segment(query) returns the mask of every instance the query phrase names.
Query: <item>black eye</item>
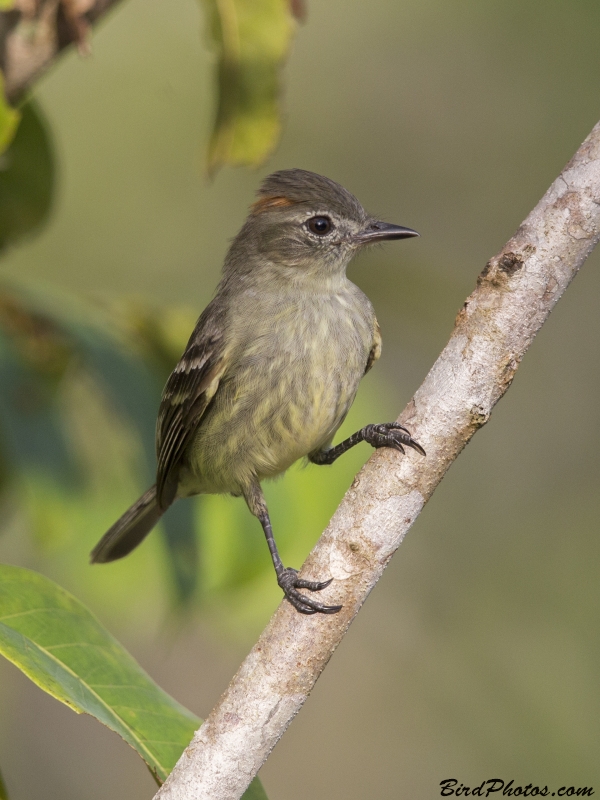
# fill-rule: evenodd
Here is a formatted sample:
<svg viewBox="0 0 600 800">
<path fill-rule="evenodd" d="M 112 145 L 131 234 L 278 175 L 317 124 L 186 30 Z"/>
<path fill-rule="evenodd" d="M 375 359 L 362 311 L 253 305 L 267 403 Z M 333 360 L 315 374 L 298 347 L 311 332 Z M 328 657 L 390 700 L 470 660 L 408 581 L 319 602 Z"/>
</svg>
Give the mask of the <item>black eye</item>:
<svg viewBox="0 0 600 800">
<path fill-rule="evenodd" d="M 322 236 L 330 232 L 333 226 L 331 220 L 325 216 L 317 216 L 308 220 L 307 224 L 310 231 L 315 234 Z"/>
</svg>

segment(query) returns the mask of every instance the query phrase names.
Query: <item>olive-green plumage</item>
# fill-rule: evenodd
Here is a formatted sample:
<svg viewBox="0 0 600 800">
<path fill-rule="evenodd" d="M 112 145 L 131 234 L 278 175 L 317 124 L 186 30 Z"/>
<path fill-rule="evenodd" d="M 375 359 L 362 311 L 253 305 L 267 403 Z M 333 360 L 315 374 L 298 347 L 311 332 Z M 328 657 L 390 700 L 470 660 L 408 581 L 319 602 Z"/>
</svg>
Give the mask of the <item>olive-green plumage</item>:
<svg viewBox="0 0 600 800">
<path fill-rule="evenodd" d="M 178 495 L 206 492 L 232 492 L 240 495 L 251 482 L 280 474 L 299 458 L 329 445 L 352 403 L 376 338 L 376 322 L 371 304 L 359 290 L 343 277 L 335 291 L 320 291 L 310 285 L 292 290 L 273 279 L 260 291 L 257 275 L 251 284 L 229 297 L 228 338 L 219 386 L 204 419 L 191 440 L 179 479 Z"/>
<path fill-rule="evenodd" d="M 330 446 L 354 399 L 361 378 L 379 356 L 381 339 L 373 307 L 363 292 L 346 278 L 346 267 L 355 253 L 369 242 L 417 235 L 414 231 L 373 220 L 351 194 L 330 179 L 302 170 L 288 170 L 272 174 L 264 181 L 245 224 L 231 245 L 214 299 L 203 312 L 182 357 L 165 386 L 157 426 L 158 481 L 107 533 L 91 555 L 93 561 L 109 561 L 125 555 L 138 544 L 176 498 L 205 493 L 230 493 L 243 496 L 265 530 L 280 585 L 296 608 L 304 613 L 337 611 L 338 606 L 323 606 L 297 590 L 302 587 L 316 592 L 326 585 L 297 580 L 295 571 L 282 566 L 275 545 L 259 481 L 278 475 L 304 455 L 316 463 L 328 463 L 358 441 L 402 449 L 402 443 L 421 449 L 400 426 L 369 426 L 335 449 Z"/>
</svg>

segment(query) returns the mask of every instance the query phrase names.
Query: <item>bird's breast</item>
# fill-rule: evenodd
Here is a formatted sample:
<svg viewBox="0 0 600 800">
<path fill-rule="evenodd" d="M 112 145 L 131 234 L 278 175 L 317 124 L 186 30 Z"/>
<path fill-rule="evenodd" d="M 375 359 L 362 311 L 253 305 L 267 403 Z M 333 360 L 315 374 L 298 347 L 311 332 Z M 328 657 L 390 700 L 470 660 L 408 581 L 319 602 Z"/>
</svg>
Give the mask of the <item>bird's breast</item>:
<svg viewBox="0 0 600 800">
<path fill-rule="evenodd" d="M 349 410 L 364 372 L 373 340 L 374 317 L 369 304 L 358 308 L 351 298 L 333 296 L 323 299 L 318 303 L 279 304 L 251 323 L 235 354 L 231 368 L 222 380 L 192 445 L 189 461 L 193 469 L 205 483 L 244 485 L 253 475 L 261 479 L 279 474 L 300 458 L 330 442 Z M 230 486 L 205 491 L 235 491 Z"/>
</svg>

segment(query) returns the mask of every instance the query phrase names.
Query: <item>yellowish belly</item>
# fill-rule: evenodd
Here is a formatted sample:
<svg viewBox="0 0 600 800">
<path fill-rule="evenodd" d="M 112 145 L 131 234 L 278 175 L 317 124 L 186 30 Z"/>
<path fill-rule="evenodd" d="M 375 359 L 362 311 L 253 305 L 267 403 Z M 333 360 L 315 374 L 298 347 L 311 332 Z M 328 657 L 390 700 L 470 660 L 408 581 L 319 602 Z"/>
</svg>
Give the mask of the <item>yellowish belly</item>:
<svg viewBox="0 0 600 800">
<path fill-rule="evenodd" d="M 267 335 L 257 336 L 244 349 L 229 376 L 224 377 L 187 453 L 187 468 L 182 469 L 180 494 L 227 492 L 238 493 L 253 481 L 276 476 L 300 458 L 330 443 L 349 410 L 364 372 L 373 338 L 372 329 L 368 323 L 350 315 L 346 317 L 335 308 L 329 317 L 326 310 L 316 308 L 312 317 L 306 312 L 297 316 L 295 331 L 288 318 L 279 328 L 272 318 Z"/>
</svg>

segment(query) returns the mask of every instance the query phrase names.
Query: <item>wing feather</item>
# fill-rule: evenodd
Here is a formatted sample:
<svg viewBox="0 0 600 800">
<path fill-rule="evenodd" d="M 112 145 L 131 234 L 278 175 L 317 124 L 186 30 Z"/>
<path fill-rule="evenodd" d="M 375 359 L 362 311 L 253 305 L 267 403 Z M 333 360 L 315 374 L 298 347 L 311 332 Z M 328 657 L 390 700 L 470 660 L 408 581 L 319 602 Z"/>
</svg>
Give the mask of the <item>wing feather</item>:
<svg viewBox="0 0 600 800">
<path fill-rule="evenodd" d="M 366 365 L 365 374 L 371 369 L 373 365 L 379 358 L 381 354 L 382 342 L 380 327 L 377 321 L 375 319 L 373 338 L 373 343 Z"/>
<path fill-rule="evenodd" d="M 226 367 L 223 315 L 213 311 L 210 305 L 199 320 L 182 357 L 168 379 L 162 397 L 157 423 L 157 496 L 160 507 L 165 508 L 173 501 L 177 488 L 178 473 L 181 460 L 212 398 L 217 390 L 220 379 Z"/>
</svg>

